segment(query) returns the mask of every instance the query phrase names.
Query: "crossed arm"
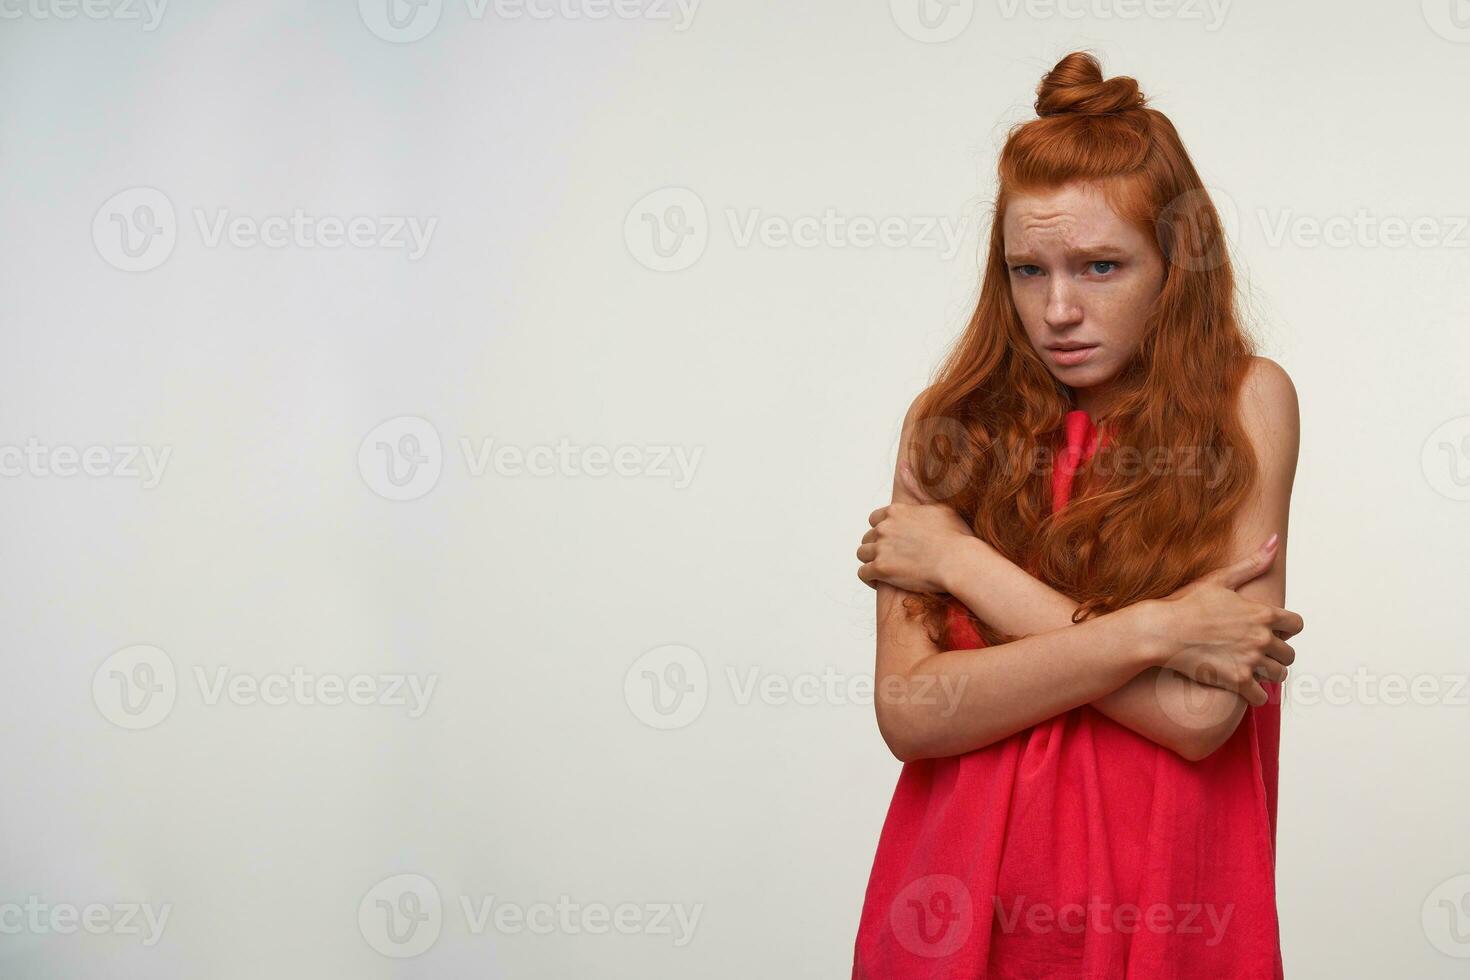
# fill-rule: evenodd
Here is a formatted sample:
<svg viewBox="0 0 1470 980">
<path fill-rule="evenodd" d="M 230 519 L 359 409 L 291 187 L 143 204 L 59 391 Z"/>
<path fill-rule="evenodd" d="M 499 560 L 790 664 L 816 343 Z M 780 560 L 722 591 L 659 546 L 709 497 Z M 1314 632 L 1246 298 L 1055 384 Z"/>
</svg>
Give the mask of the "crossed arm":
<svg viewBox="0 0 1470 980">
<path fill-rule="evenodd" d="M 1248 705 L 1237 693 L 1197 682 L 1164 666 L 1148 666 L 1121 686 L 1089 702 L 1092 707 L 1119 724 L 1193 761 L 1205 757 L 1225 742 L 1235 730 Z M 958 576 L 953 595 L 980 619 L 1013 636 L 1035 634 L 1074 626 L 1071 617 L 1077 604 L 987 547 L 970 549 L 965 558 L 971 573 Z"/>
<path fill-rule="evenodd" d="M 965 706 L 986 716 L 955 721 L 928 712 L 879 708 L 879 726 L 897 756 L 923 757 L 968 751 L 1084 703 L 1129 729 L 1193 761 L 1206 757 L 1232 736 L 1248 705 L 1237 693 L 1195 681 L 1167 668 L 1169 648 L 1154 635 L 1158 620 L 1144 603 L 1073 625 L 1074 602 L 1022 570 L 978 539 L 968 539 L 962 552 L 949 556 L 948 591 L 982 620 L 1021 639 L 987 651 L 941 651 L 919 634 L 900 608 L 904 592 L 885 583 L 878 583 L 879 673 L 883 677 L 937 674 L 961 687 L 971 679 L 982 685 Z M 1257 358 L 1241 391 L 1239 413 L 1260 467 L 1256 492 L 1238 516 L 1232 533 L 1236 553 L 1248 554 L 1273 531 L 1281 534 L 1276 559 L 1268 570 L 1235 590 L 1244 597 L 1276 606 L 1284 605 L 1286 528 L 1298 446 L 1297 402 L 1289 377 L 1275 362 Z M 893 502 L 924 503 L 896 476 Z M 912 418 L 906 418 L 902 446 L 907 446 Z"/>
</svg>

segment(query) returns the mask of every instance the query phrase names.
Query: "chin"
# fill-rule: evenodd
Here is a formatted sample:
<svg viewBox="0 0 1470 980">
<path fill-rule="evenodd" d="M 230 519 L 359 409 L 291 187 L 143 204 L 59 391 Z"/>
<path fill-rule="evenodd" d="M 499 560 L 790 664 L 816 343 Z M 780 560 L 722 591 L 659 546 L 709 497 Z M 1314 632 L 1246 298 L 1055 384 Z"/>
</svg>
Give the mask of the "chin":
<svg viewBox="0 0 1470 980">
<path fill-rule="evenodd" d="M 1053 374 L 1057 379 L 1074 388 L 1085 388 L 1106 383 L 1114 375 L 1108 365 L 1100 364 L 1086 363 L 1074 366 L 1053 366 Z"/>
</svg>

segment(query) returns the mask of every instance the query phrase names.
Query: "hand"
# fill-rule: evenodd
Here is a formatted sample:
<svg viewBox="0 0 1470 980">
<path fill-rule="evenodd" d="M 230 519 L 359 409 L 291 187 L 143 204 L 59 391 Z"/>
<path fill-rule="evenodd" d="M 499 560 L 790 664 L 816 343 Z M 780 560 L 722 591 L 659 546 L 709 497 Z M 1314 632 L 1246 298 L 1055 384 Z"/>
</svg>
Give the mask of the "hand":
<svg viewBox="0 0 1470 980">
<path fill-rule="evenodd" d="M 1173 650 L 1156 664 L 1204 684 L 1232 691 L 1258 707 L 1269 700 L 1261 681 L 1283 682 L 1295 657 L 1294 649 L 1284 641 L 1304 629 L 1303 618 L 1294 612 L 1239 595 L 1235 590 L 1270 569 L 1278 553 L 1276 534 L 1255 554 L 1207 574 L 1163 599 L 1150 602 L 1158 617 L 1150 631 L 1166 636 L 1166 649 Z"/>
<path fill-rule="evenodd" d="M 948 505 L 936 502 L 919 487 L 907 463 L 903 461 L 899 468 L 900 482 L 920 503 L 897 502 L 875 510 L 869 517 L 870 528 L 856 553 L 861 564 L 858 577 L 873 588 L 881 581 L 910 592 L 948 593 L 947 573 L 962 550 L 978 542 L 971 527 Z"/>
</svg>

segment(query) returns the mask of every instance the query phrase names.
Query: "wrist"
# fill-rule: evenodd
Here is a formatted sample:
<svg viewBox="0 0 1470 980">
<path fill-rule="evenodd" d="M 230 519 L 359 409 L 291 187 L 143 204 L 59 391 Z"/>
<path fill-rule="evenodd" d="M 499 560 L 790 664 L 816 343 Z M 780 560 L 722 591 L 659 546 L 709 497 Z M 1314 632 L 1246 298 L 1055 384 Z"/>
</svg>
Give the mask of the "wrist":
<svg viewBox="0 0 1470 980">
<path fill-rule="evenodd" d="M 1178 650 L 1171 631 L 1172 611 L 1169 603 L 1156 599 L 1150 599 L 1133 604 L 1120 611 L 1128 615 L 1132 627 L 1137 654 L 1143 668 L 1165 666 Z"/>
<path fill-rule="evenodd" d="M 940 583 L 945 592 L 954 595 L 966 582 L 973 581 L 978 575 L 989 548 L 987 544 L 978 537 L 968 536 L 960 539 L 951 547 L 946 550 L 937 570 Z"/>
</svg>

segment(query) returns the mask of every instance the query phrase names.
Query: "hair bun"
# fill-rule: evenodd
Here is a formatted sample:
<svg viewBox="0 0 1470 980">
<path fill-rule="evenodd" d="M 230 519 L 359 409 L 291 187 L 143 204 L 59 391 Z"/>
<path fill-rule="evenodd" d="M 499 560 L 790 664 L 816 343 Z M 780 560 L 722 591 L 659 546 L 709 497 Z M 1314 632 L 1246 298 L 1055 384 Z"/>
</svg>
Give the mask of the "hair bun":
<svg viewBox="0 0 1470 980">
<path fill-rule="evenodd" d="M 1135 79 L 1123 75 L 1104 80 L 1101 65 L 1093 55 L 1080 51 L 1067 54 L 1044 76 L 1037 89 L 1036 112 L 1042 117 L 1066 114 L 1091 115 L 1111 114 L 1145 107 L 1146 101 Z"/>
</svg>

